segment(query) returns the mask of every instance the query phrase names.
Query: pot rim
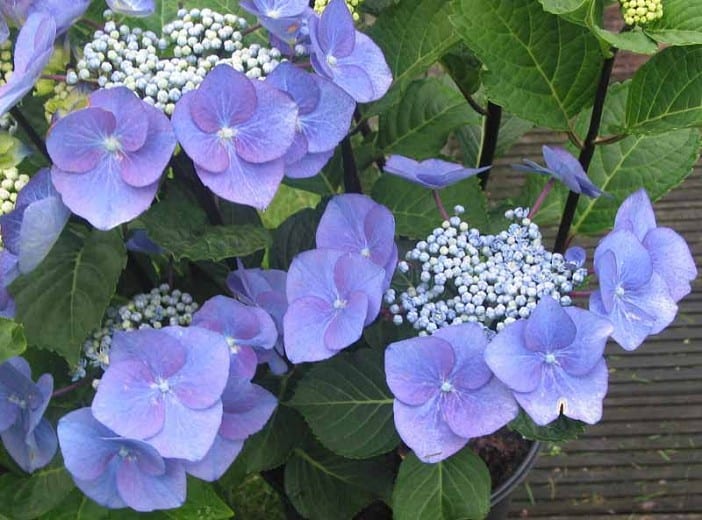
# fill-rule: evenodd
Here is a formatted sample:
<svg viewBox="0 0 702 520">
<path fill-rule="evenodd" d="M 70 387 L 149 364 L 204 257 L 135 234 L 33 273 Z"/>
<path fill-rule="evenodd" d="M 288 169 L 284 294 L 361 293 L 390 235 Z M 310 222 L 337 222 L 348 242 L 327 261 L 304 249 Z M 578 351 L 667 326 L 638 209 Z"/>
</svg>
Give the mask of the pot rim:
<svg viewBox="0 0 702 520">
<path fill-rule="evenodd" d="M 529 471 L 536 461 L 542 445 L 539 441 L 532 441 L 532 444 L 525 457 L 512 475 L 493 491 L 490 498 L 490 506 L 494 506 L 509 496 L 512 492 L 526 477 Z"/>
</svg>

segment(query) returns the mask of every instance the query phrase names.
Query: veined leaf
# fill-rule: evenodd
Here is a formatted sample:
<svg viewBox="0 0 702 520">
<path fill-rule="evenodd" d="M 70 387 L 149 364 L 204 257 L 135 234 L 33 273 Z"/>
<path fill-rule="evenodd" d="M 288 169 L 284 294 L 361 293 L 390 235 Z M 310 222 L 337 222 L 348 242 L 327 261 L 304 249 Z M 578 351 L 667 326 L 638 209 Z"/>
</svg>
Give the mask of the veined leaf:
<svg viewBox="0 0 702 520">
<path fill-rule="evenodd" d="M 0 476 L 0 514 L 6 515 L 14 520 L 27 520 L 34 519 L 51 511 L 64 500 L 75 486 L 62 461 L 58 460 L 50 465 L 36 471 L 30 475 L 19 476 L 8 473 Z"/>
<path fill-rule="evenodd" d="M 702 2 L 687 0 L 665 0 L 663 6 L 663 17 L 646 26 L 645 32 L 658 42 L 673 45 L 689 45 L 702 44 Z"/>
<path fill-rule="evenodd" d="M 12 357 L 17 356 L 23 353 L 27 347 L 27 343 L 22 325 L 12 320 L 4 318 L 0 318 L 0 363 Z"/>
</svg>

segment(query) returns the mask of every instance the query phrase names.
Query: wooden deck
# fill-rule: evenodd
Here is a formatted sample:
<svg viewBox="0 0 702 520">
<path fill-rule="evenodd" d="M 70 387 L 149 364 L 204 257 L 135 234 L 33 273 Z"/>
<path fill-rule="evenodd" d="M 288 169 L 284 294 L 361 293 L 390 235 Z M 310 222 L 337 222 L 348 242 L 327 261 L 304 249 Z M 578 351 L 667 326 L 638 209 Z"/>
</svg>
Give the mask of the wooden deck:
<svg viewBox="0 0 702 520">
<path fill-rule="evenodd" d="M 586 519 L 690 520 L 702 518 L 702 283 L 698 277 L 691 294 L 681 302 L 679 315 L 673 325 L 661 334 L 651 338 L 635 352 L 628 353 L 612 343 L 607 349 L 610 374 L 610 386 L 602 422 L 588 429 L 582 437 L 557 448 L 546 446 L 529 478 L 515 493 L 512 509 L 513 518 Z M 658 224 L 676 229 L 690 244 L 698 266 L 702 265 L 702 165 L 685 182 L 656 204 Z M 518 162 L 519 156 L 539 160 L 541 143 L 558 143 L 564 137 L 548 133 L 533 132 L 521 141 L 503 163 Z M 507 190 L 515 186 L 505 168 L 495 170 L 493 190 L 503 184 Z M 592 248 L 594 241 L 587 243 Z"/>
</svg>

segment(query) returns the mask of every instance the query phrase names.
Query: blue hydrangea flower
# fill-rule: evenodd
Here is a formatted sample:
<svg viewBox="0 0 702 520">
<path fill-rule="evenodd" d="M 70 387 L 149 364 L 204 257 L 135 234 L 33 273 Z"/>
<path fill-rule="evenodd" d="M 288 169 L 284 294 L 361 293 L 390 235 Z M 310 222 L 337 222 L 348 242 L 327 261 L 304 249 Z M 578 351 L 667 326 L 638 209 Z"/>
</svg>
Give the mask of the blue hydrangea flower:
<svg viewBox="0 0 702 520">
<path fill-rule="evenodd" d="M 633 350 L 639 346 L 648 335 L 659 333 L 673 321 L 677 312 L 677 306 L 663 277 L 654 270 L 650 253 L 631 231 L 621 230 L 608 234 L 595 250 L 594 267 L 599 283 L 599 290 L 592 294 L 589 301 L 589 307 L 591 311 L 610 320 L 614 327 L 613 337 L 625 350 Z"/>
<path fill-rule="evenodd" d="M 676 303 L 691 291 L 691 283 L 697 276 L 697 269 L 688 245 L 683 237 L 670 228 L 657 226 L 654 212 L 649 197 L 644 189 L 640 189 L 628 197 L 622 204 L 618 210 L 614 225 L 614 231 L 626 230 L 634 234 L 646 249 L 650 256 L 653 270 L 663 278 L 670 291 L 671 296 Z M 601 244 L 602 249 L 606 249 L 611 237 L 604 238 Z"/>
<path fill-rule="evenodd" d="M 49 61 L 53 53 L 53 46 L 56 33 L 56 24 L 54 20 L 49 14 L 40 11 L 30 15 L 18 34 L 14 50 L 14 65 L 13 72 L 8 82 L 0 87 L 0 115 L 5 114 L 30 91 Z"/>
<path fill-rule="evenodd" d="M 155 0 L 106 0 L 108 7 L 116 13 L 132 17 L 145 17 L 151 15 L 155 10 Z"/>
<path fill-rule="evenodd" d="M 239 5 L 244 9 L 257 17 L 260 24 L 268 30 L 272 34 L 284 41 L 288 41 L 289 39 L 297 34 L 309 9 L 307 0 L 242 0 Z"/>
<path fill-rule="evenodd" d="M 579 246 L 574 246 L 567 249 L 564 254 L 564 258 L 572 267 L 579 268 L 584 266 L 587 257 L 586 250 Z"/>
<path fill-rule="evenodd" d="M 7 250 L 18 257 L 18 265 L 20 273 L 27 273 L 33 270 L 46 256 L 58 238 L 70 215 L 70 211 L 63 203 L 60 196 L 51 183 L 49 170 L 45 168 L 38 172 L 20 192 L 17 198 L 15 209 L 9 213 L 0 217 L 0 226 L 3 242 Z"/>
<path fill-rule="evenodd" d="M 323 360 L 331 357 L 360 338 L 364 327 L 370 324 L 379 314 L 385 271 L 364 256 L 332 249 L 317 249 L 303 252 L 294 258 L 287 275 L 287 288 L 288 308 L 284 318 L 284 341 L 287 358 L 294 363 Z"/>
<path fill-rule="evenodd" d="M 277 66 L 273 72 L 267 76 L 266 82 L 291 96 L 298 107 L 295 138 L 285 157 L 285 172 L 288 177 L 295 178 L 310 177 L 316 175 L 331 157 L 334 149 L 345 136 L 349 128 L 356 103 L 344 91 L 325 78 L 305 71 L 287 61 Z"/>
<path fill-rule="evenodd" d="M 391 155 L 387 160 L 384 167 L 384 171 L 401 177 L 409 181 L 424 187 L 437 190 L 441 189 L 488 170 L 490 166 L 479 168 L 466 168 L 462 165 L 437 159 L 430 159 L 419 162 L 400 155 Z"/>
<path fill-rule="evenodd" d="M 141 512 L 180 507 L 186 500 L 186 476 L 184 467 L 181 461 L 165 459 L 148 443 L 138 440 L 121 437 L 94 418 L 89 407 L 70 412 L 60 419 L 57 427 L 60 446 L 66 469 L 70 472 L 78 488 L 89 497 L 102 506 L 114 509 L 128 507 Z"/>
<path fill-rule="evenodd" d="M 595 198 L 603 194 L 602 190 L 591 182 L 579 161 L 565 149 L 558 147 L 543 146 L 542 151 L 547 167 L 544 167 L 532 161 L 525 159 L 523 162 L 527 165 L 513 165 L 514 168 L 522 171 L 539 173 L 548 175 L 552 177 L 566 185 L 570 191 L 580 194 Z"/>
<path fill-rule="evenodd" d="M 439 462 L 463 448 L 470 438 L 492 433 L 511 421 L 518 414 L 518 407 L 508 388 L 493 376 L 483 357 L 488 341 L 482 328 L 478 324 L 469 323 L 439 329 L 434 335 L 417 337 L 390 344 L 385 353 L 385 370 L 387 383 L 394 396 L 394 419 L 396 428 L 401 438 L 423 462 Z"/>
<path fill-rule="evenodd" d="M 210 72 L 197 90 L 186 93 L 176 105 L 172 120 L 178 140 L 195 164 L 197 173 L 204 184 L 216 194 L 227 200 L 263 209 L 270 203 L 284 175 L 284 156 L 293 141 L 297 116 L 297 107 L 289 97 L 272 86 L 257 80 L 252 81 L 243 74 L 226 65 L 219 65 Z"/>
<path fill-rule="evenodd" d="M 485 360 L 494 374 L 512 390 L 517 401 L 537 425 L 545 425 L 558 418 L 560 414 L 591 424 L 598 422 L 602 414 L 602 403 L 607 391 L 608 373 L 603 354 L 607 339 L 614 329 L 608 321 L 586 310 L 573 307 L 563 307 L 554 299 L 547 296 L 541 299 L 528 319 L 517 321 L 507 326 L 492 339 L 485 352 Z"/>
<path fill-rule="evenodd" d="M 6 18 L 5 27 L 7 24 L 7 20 L 21 26 L 28 23 L 30 17 L 36 13 L 41 13 L 49 16 L 54 20 L 55 26 L 55 36 L 59 36 L 65 32 L 83 15 L 90 5 L 90 0 L 14 0 L 0 2 L 0 12 Z M 0 38 L 0 42 L 5 40 Z"/>
<path fill-rule="evenodd" d="M 11 318 L 15 317 L 16 307 L 15 302 L 7 288 L 19 275 L 18 262 L 18 258 L 6 249 L 0 252 L 0 317 Z"/>
<path fill-rule="evenodd" d="M 30 473 L 48 464 L 55 454 L 57 447 L 56 435 L 52 426 L 43 416 L 49 403 L 53 389 L 53 377 L 49 374 L 44 374 L 37 380 L 36 384 L 32 382 L 30 364 L 22 357 L 13 357 L 0 364 L 0 437 L 8 453 L 23 470 Z"/>
<path fill-rule="evenodd" d="M 251 383 L 256 371 L 257 362 L 256 356 L 251 348 L 244 346 L 231 353 L 228 382 L 222 396 L 223 406 L 222 422 L 212 447 L 202 460 L 194 462 L 186 462 L 186 472 L 204 480 L 212 481 L 221 477 L 235 459 L 241 450 L 246 439 L 263 428 L 277 406 L 277 399 L 269 392 L 258 385 Z"/>
<path fill-rule="evenodd" d="M 212 445 L 220 425 L 222 416 L 221 396 L 227 381 L 229 366 L 229 349 L 225 338 L 220 334 L 198 327 L 166 327 L 162 329 L 146 329 L 114 333 L 110 353 L 110 363 L 101 380 L 92 405 L 94 417 L 121 436 L 142 440 L 153 446 L 164 457 L 194 461 L 203 458 Z"/>
<path fill-rule="evenodd" d="M 361 254 L 385 270 L 384 291 L 389 285 L 397 265 L 398 251 L 394 241 L 395 225 L 394 217 L 388 209 L 362 194 L 342 194 L 334 197 L 328 204 L 318 226 L 316 234 L 316 244 L 318 248 L 334 249 Z"/>
<path fill-rule="evenodd" d="M 47 140 L 47 149 L 54 164 L 51 172 L 52 182 L 71 211 L 85 218 L 96 228 L 106 230 L 135 218 L 150 206 L 158 189 L 159 180 L 175 148 L 176 141 L 168 119 L 162 112 L 142 101 L 131 91 L 124 87 L 98 90 L 89 96 L 89 107 L 71 113 L 60 119 L 50 130 Z"/>
<path fill-rule="evenodd" d="M 310 55 L 312 66 L 317 73 L 329 79 L 339 86 L 358 102 L 364 103 L 379 99 L 386 93 L 392 82 L 392 74 L 379 47 L 367 36 L 355 29 L 352 16 L 344 0 L 331 0 L 319 18 L 313 16 L 309 21 L 309 34 L 311 42 Z"/>
<path fill-rule="evenodd" d="M 272 318 L 275 324 L 278 336 L 273 350 L 256 350 L 259 363 L 267 363 L 274 374 L 281 374 L 287 372 L 287 364 L 282 357 L 284 353 L 283 340 L 283 318 L 287 308 L 286 285 L 287 272 L 280 270 L 245 269 L 239 260 L 237 270 L 230 273 L 227 278 L 227 285 L 232 294 L 245 304 L 258 306 L 267 312 Z"/>
</svg>

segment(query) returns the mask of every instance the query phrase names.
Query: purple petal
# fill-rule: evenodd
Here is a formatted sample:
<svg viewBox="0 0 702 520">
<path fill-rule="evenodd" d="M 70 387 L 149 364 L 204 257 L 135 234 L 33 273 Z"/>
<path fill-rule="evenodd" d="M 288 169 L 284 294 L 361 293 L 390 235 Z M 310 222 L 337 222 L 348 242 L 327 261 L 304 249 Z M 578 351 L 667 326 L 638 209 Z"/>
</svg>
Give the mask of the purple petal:
<svg viewBox="0 0 702 520">
<path fill-rule="evenodd" d="M 196 164 L 196 171 L 202 182 L 217 195 L 229 201 L 247 205 L 263 210 L 270 204 L 284 175 L 284 161 L 280 159 L 260 164 L 256 164 L 245 161 L 232 153 L 230 157 L 230 162 L 228 168 L 220 172 L 212 172 Z"/>
<path fill-rule="evenodd" d="M 308 5 L 306 1 L 302 0 L 245 0 L 240 3 L 243 8 L 257 16 L 264 16 L 272 18 L 294 17 L 302 13 Z"/>
<path fill-rule="evenodd" d="M 558 147 L 543 146 L 542 151 L 544 159 L 549 169 L 556 174 L 557 178 L 567 186 L 572 192 L 581 193 L 581 188 L 577 181 L 577 177 L 586 177 L 586 174 L 578 160 L 565 149 Z"/>
<path fill-rule="evenodd" d="M 355 29 L 352 16 L 344 0 L 331 0 L 327 5 L 324 10 L 315 31 L 310 34 L 314 45 L 318 45 L 325 55 L 332 55 L 338 58 L 348 56 L 354 50 L 356 29 Z"/>
<path fill-rule="evenodd" d="M 186 472 L 202 480 L 210 482 L 217 480 L 224 474 L 234 461 L 243 448 L 244 440 L 229 440 L 217 434 L 212 446 L 206 455 L 200 460 L 191 462 L 186 460 L 184 464 Z"/>
<path fill-rule="evenodd" d="M 311 113 L 319 104 L 321 95 L 319 83 L 316 79 L 320 77 L 307 72 L 301 68 L 296 66 L 290 62 L 283 62 L 278 66 L 266 77 L 265 82 L 290 95 L 298 107 L 298 118 Z"/>
<path fill-rule="evenodd" d="M 284 317 L 284 342 L 286 355 L 291 362 L 296 364 L 308 361 L 318 361 L 332 357 L 336 352 L 328 349 L 325 343 L 325 332 L 336 311 L 329 302 L 313 296 L 297 298 L 291 302 Z"/>
<path fill-rule="evenodd" d="M 352 98 L 330 81 L 320 76 L 314 75 L 320 94 L 318 103 L 314 111 L 300 116 L 302 130 L 308 141 L 308 148 L 311 153 L 327 152 L 334 149 L 345 136 L 348 131 L 356 104 Z"/>
<path fill-rule="evenodd" d="M 50 172 L 50 168 L 43 168 L 33 175 L 27 185 L 22 188 L 18 195 L 16 203 L 16 207 L 26 206 L 34 202 L 50 197 L 55 197 L 59 196 L 51 181 Z M 5 241 L 4 235 L 2 240 Z"/>
<path fill-rule="evenodd" d="M 432 336 L 444 340 L 451 344 L 455 357 L 455 365 L 450 376 L 450 380 L 453 385 L 465 390 L 475 390 L 488 383 L 492 376 L 491 371 L 484 359 L 484 353 L 488 342 L 482 327 L 473 323 L 441 328 Z"/>
<path fill-rule="evenodd" d="M 107 154 L 104 144 L 104 139 L 111 135 L 116 127 L 116 120 L 113 114 L 101 108 L 95 107 L 90 107 L 70 113 L 58 121 L 51 129 L 47 137 L 46 144 L 50 156 L 54 164 L 54 169 L 60 169 L 64 171 L 82 173 L 95 169 Z"/>
<path fill-rule="evenodd" d="M 114 364 L 126 361 L 136 361 L 145 365 L 152 374 L 166 378 L 171 376 L 180 370 L 186 362 L 188 354 L 186 347 L 177 339 L 170 337 L 165 333 L 166 329 L 160 330 L 147 328 L 134 331 L 118 331 L 113 334 L 113 340 L 110 355 L 110 363 Z"/>
<path fill-rule="evenodd" d="M 559 369 L 544 371 L 542 380 L 534 391 L 529 393 L 515 393 L 515 397 L 519 403 L 529 415 L 538 425 L 545 425 L 557 419 L 561 412 L 568 417 L 591 424 L 598 422 L 602 415 L 602 402 L 607 391 L 608 381 L 608 374 L 606 362 L 602 359 L 591 372 L 579 377 L 570 375 Z"/>
<path fill-rule="evenodd" d="M 434 397 L 421 406 L 410 406 L 396 400 L 393 407 L 395 426 L 401 438 L 415 453 L 422 462 L 434 463 L 446 459 L 461 449 L 467 444 L 468 440 L 455 434 L 445 421 L 438 402 L 439 397 Z"/>
<path fill-rule="evenodd" d="M 242 384 L 231 383 L 223 395 L 224 413 L 218 435 L 230 440 L 243 440 L 261 430 L 269 420 L 278 403 L 276 397 L 260 386 L 246 382 Z"/>
<path fill-rule="evenodd" d="M 510 389 L 496 378 L 492 378 L 489 382 L 478 389 L 473 391 L 466 391 L 459 388 L 447 393 L 443 396 L 442 409 L 446 422 L 453 432 L 463 438 L 471 438 L 491 434 L 504 426 L 517 416 L 519 409 Z"/>
<path fill-rule="evenodd" d="M 529 317 L 524 333 L 525 345 L 530 350 L 547 353 L 563 348 L 571 344 L 576 334 L 576 327 L 573 321 L 555 299 L 549 296 L 545 296 L 539 302 Z"/>
<path fill-rule="evenodd" d="M 447 381 L 455 365 L 455 354 L 453 349 L 447 341 L 434 337 L 418 337 L 389 344 L 385 352 L 385 370 L 387 383 L 394 396 L 405 404 L 412 405 L 421 405 L 440 393 L 443 382 Z"/>
<path fill-rule="evenodd" d="M 251 80 L 242 73 L 227 65 L 219 65 L 209 72 L 190 102 L 189 111 L 193 121 L 201 131 L 208 133 L 215 133 L 224 128 L 232 128 L 255 116 L 257 100 L 257 93 Z"/>
<path fill-rule="evenodd" d="M 691 283 L 697 276 L 697 269 L 689 247 L 684 238 L 670 228 L 656 228 L 648 232 L 643 240 L 643 244 L 650 254 L 653 268 L 664 280 L 674 301 L 678 301 L 691 292 Z"/>
<path fill-rule="evenodd" d="M 637 288 L 647 283 L 651 276 L 653 270 L 649 253 L 632 232 L 624 231 L 614 231 L 607 235 L 596 248 L 594 258 L 594 266 L 600 280 L 607 277 L 600 274 L 599 266 L 602 255 L 607 251 L 611 251 L 616 260 L 616 279 L 618 284 L 628 288 Z M 605 293 L 605 298 L 609 298 L 609 294 Z"/>
<path fill-rule="evenodd" d="M 125 87 L 116 87 L 108 89 L 100 89 L 92 93 L 89 98 L 90 106 L 105 110 L 114 116 L 116 123 L 113 136 L 117 138 L 122 149 L 131 152 L 141 149 L 149 137 L 150 126 L 154 109 L 164 118 L 163 113 L 141 101 L 134 92 Z"/>
<path fill-rule="evenodd" d="M 290 164 L 286 163 L 285 166 L 285 176 L 295 179 L 298 178 L 307 178 L 312 177 L 321 171 L 323 167 L 327 164 L 335 152 L 332 150 L 328 152 L 316 153 L 308 153 L 296 162 Z"/>
<path fill-rule="evenodd" d="M 119 460 L 113 460 L 108 466 L 107 470 L 95 479 L 85 480 L 74 477 L 74 481 L 77 487 L 87 496 L 102 506 L 115 509 L 127 507 L 127 505 L 120 496 L 116 486 L 116 472 L 119 465 Z"/>
<path fill-rule="evenodd" d="M 627 197 L 618 209 L 614 224 L 614 231 L 624 230 L 632 232 L 640 241 L 643 241 L 647 233 L 656 227 L 656 221 L 654 212 L 649 198 L 643 187 Z"/>
<path fill-rule="evenodd" d="M 93 416 L 90 407 L 85 407 L 69 413 L 61 418 L 58 423 L 57 430 L 62 455 L 66 468 L 76 479 L 87 480 L 94 480 L 105 472 L 108 464 L 116 454 L 118 450 L 112 441 L 106 439 L 117 435 L 97 421 Z"/>
<path fill-rule="evenodd" d="M 362 335 L 368 311 L 368 298 L 364 292 L 352 292 L 344 303 L 344 307 L 338 310 L 329 322 L 324 333 L 324 343 L 327 349 L 337 351 L 343 349 L 356 342 Z"/>
<path fill-rule="evenodd" d="M 415 180 L 419 166 L 419 162 L 404 156 L 398 155 L 390 155 L 387 159 L 385 164 L 384 171 L 388 173 L 394 174 L 410 180 Z"/>
<path fill-rule="evenodd" d="M 177 508 L 185 502 L 186 496 L 186 478 L 185 469 L 180 461 L 165 460 L 166 470 L 163 475 L 153 476 L 140 471 L 137 464 L 125 457 L 116 472 L 116 484 L 119 494 L 128 506 L 137 511 L 146 512 L 161 509 Z"/>
<path fill-rule="evenodd" d="M 30 473 L 50 463 L 57 449 L 58 444 L 54 429 L 46 419 L 42 418 L 36 427 L 28 433 L 25 430 L 19 422 L 0 433 L 5 448 L 14 461 L 25 471 Z"/>
<path fill-rule="evenodd" d="M 584 266 L 586 260 L 587 254 L 584 248 L 578 246 L 574 246 L 567 249 L 564 255 L 565 260 L 571 264 L 576 267 L 580 267 Z"/>
<path fill-rule="evenodd" d="M 132 17 L 145 17 L 151 15 L 155 10 L 155 0 L 107 0 L 108 7 L 113 11 L 117 13 Z"/>
<path fill-rule="evenodd" d="M 380 99 L 388 90 L 392 82 L 392 74 L 379 47 L 367 36 L 356 30 L 356 38 L 353 53 L 348 56 L 338 60 L 337 67 L 333 67 L 334 73 L 333 81 L 343 89 L 357 101 L 363 103 Z M 357 77 L 359 69 L 362 75 Z"/>
<path fill-rule="evenodd" d="M 365 326 L 369 325 L 378 315 L 380 308 L 385 277 L 385 271 L 362 255 L 348 253 L 339 258 L 334 268 L 334 281 L 339 294 L 344 298 L 352 299 L 354 291 L 365 294 L 367 303 L 367 312 L 365 316 Z"/>
<path fill-rule="evenodd" d="M 70 211 L 58 197 L 50 197 L 31 204 L 25 209 L 20 230 L 19 257 L 19 269 L 21 273 L 28 273 L 35 269 L 44 259 L 58 239 L 70 215 Z"/>
<path fill-rule="evenodd" d="M 592 370 L 602 357 L 608 337 L 613 333 L 613 327 L 609 320 L 600 317 L 589 311 L 575 307 L 566 307 L 564 310 L 577 326 L 577 333 L 572 343 L 568 346 L 558 350 L 557 355 L 558 364 L 568 373 L 575 376 L 581 376 Z"/>
<path fill-rule="evenodd" d="M 526 320 L 519 320 L 507 326 L 494 337 L 487 347 L 485 353 L 486 362 L 497 378 L 514 390 L 522 392 L 530 392 L 536 388 L 540 379 L 544 362 L 542 354 L 526 347 L 525 332 L 527 325 Z"/>
<path fill-rule="evenodd" d="M 297 299 L 302 297 L 313 296 L 330 304 L 336 299 L 337 291 L 334 272 L 337 261 L 346 253 L 342 251 L 330 249 L 317 249 L 299 253 L 293 260 L 290 266 L 286 282 L 286 291 L 288 303 L 292 303 Z"/>
<path fill-rule="evenodd" d="M 249 381 L 254 377 L 257 365 L 257 353 L 251 348 L 246 346 L 242 346 L 235 349 L 230 349 L 230 364 L 229 369 L 228 384 L 232 379 L 236 379 Z M 225 386 L 224 392 L 227 391 Z"/>
</svg>

